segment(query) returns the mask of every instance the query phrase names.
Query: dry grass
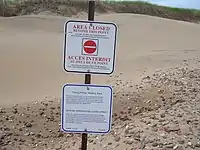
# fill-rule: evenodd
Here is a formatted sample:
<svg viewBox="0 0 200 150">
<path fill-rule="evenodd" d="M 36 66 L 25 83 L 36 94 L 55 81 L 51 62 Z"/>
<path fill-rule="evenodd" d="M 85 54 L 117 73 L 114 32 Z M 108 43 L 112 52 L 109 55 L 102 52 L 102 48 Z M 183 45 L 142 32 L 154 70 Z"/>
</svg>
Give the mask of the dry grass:
<svg viewBox="0 0 200 150">
<path fill-rule="evenodd" d="M 132 2 L 128 1 L 97 1 L 96 6 L 96 11 L 100 13 L 105 13 L 109 11 L 110 13 L 110 11 L 118 13 L 131 13 L 148 15 L 161 17 L 165 18 L 185 21 L 194 22 L 199 22 L 200 20 L 200 10 L 190 9 L 177 8 L 161 6 L 145 2 L 137 1 Z M 42 11 L 47 10 L 62 16 L 70 16 L 76 14 L 77 14 L 82 11 L 87 11 L 87 9 L 88 5 L 86 1 L 74 0 L 21 0 L 17 0 L 15 1 L 6 1 L 6 3 L 4 7 L 0 6 L 1 12 L 0 10 L 0 15 L 4 15 L 5 17 L 23 15 L 36 14 Z"/>
</svg>

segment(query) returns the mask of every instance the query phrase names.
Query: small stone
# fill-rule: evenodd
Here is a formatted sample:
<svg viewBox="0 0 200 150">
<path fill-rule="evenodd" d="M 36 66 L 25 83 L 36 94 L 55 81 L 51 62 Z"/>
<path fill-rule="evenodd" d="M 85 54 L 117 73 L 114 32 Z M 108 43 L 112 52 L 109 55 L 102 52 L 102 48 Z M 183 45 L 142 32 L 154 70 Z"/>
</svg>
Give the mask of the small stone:
<svg viewBox="0 0 200 150">
<path fill-rule="evenodd" d="M 0 134 L 0 139 L 4 139 L 6 135 L 4 134 Z"/>
<path fill-rule="evenodd" d="M 156 143 L 152 143 L 153 148 L 154 147 L 157 147 L 158 145 L 158 143 L 154 142 Z"/>
<path fill-rule="evenodd" d="M 27 123 L 24 125 L 28 128 L 32 127 L 32 124 L 31 123 Z"/>
<path fill-rule="evenodd" d="M 63 137 L 64 136 L 63 133 L 59 133 L 57 137 Z"/>
<path fill-rule="evenodd" d="M 28 132 L 23 135 L 28 136 L 31 134 Z"/>
<path fill-rule="evenodd" d="M 177 117 L 182 117 L 183 115 L 182 114 L 178 114 Z"/>
<path fill-rule="evenodd" d="M 120 144 L 118 142 L 115 147 L 115 148 L 119 147 Z"/>
<path fill-rule="evenodd" d="M 91 143 L 95 140 L 92 139 L 88 139 L 88 142 Z"/>
<path fill-rule="evenodd" d="M 147 79 L 145 80 L 150 80 L 151 79 L 150 76 L 147 76 L 143 78 L 143 80 Z"/>
<path fill-rule="evenodd" d="M 61 145 L 57 145 L 55 148 L 55 150 L 59 150 L 63 148 L 62 147 Z"/>
<path fill-rule="evenodd" d="M 199 148 L 200 146 L 200 142 L 198 142 L 195 144 L 196 145 L 194 146 Z"/>
<path fill-rule="evenodd" d="M 127 115 L 123 115 L 125 116 L 121 116 L 120 119 L 120 120 L 125 121 L 130 120 Z"/>
<path fill-rule="evenodd" d="M 180 139 L 178 140 L 179 144 L 184 144 L 186 142 L 182 139 Z"/>
<path fill-rule="evenodd" d="M 41 136 L 40 132 L 39 134 L 36 134 L 35 136 L 36 138 L 40 138 Z"/>
<path fill-rule="evenodd" d="M 114 138 L 116 142 L 119 142 L 120 140 L 120 136 L 115 136 Z"/>
<path fill-rule="evenodd" d="M 109 142 L 108 145 L 112 145 L 112 142 Z"/>
<path fill-rule="evenodd" d="M 13 110 L 11 111 L 15 114 L 19 113 L 18 112 L 16 108 Z"/>
<path fill-rule="evenodd" d="M 166 148 L 173 148 L 174 146 L 174 144 L 172 143 L 170 143 L 166 145 Z"/>
<path fill-rule="evenodd" d="M 172 148 L 175 150 L 179 148 L 179 145 L 176 145 Z"/>
<path fill-rule="evenodd" d="M 125 143 L 130 145 L 133 144 L 133 139 L 128 139 L 124 141 Z"/>
<path fill-rule="evenodd" d="M 164 93 L 164 90 L 159 89 L 158 92 L 158 94 L 160 94 Z"/>
<path fill-rule="evenodd" d="M 152 131 L 157 132 L 158 130 L 158 128 L 157 127 L 153 127 L 152 130 Z"/>
<path fill-rule="evenodd" d="M 181 130 L 179 129 L 181 128 L 177 125 L 173 124 L 169 124 L 168 126 L 164 128 L 165 131 L 169 133 L 169 132 L 173 132 Z"/>
<path fill-rule="evenodd" d="M 39 114 L 41 117 L 44 113 L 45 112 L 40 112 Z"/>
<path fill-rule="evenodd" d="M 19 142 L 25 142 L 25 140 L 24 139 L 20 139 Z"/>
<path fill-rule="evenodd" d="M 164 112 L 160 114 L 160 117 L 163 118 L 165 117 L 165 113 Z"/>
<path fill-rule="evenodd" d="M 191 146 L 192 146 L 192 142 L 188 142 L 188 145 Z"/>
</svg>

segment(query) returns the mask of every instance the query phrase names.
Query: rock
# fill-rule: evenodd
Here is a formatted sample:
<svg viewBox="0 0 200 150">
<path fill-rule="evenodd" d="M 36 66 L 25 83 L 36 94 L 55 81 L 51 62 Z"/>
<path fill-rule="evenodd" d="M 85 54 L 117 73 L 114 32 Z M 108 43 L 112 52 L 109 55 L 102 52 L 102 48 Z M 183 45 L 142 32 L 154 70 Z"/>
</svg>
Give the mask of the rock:
<svg viewBox="0 0 200 150">
<path fill-rule="evenodd" d="M 173 149 L 174 146 L 176 146 L 172 143 L 168 143 L 168 144 L 164 146 L 167 148 Z"/>
<path fill-rule="evenodd" d="M 159 89 L 158 92 L 158 94 L 163 94 L 164 92 L 164 90 L 163 89 Z"/>
<path fill-rule="evenodd" d="M 154 147 L 157 147 L 159 145 L 157 144 L 159 143 L 156 142 L 152 143 L 153 148 Z"/>
<path fill-rule="evenodd" d="M 176 145 L 172 148 L 175 150 L 179 148 L 179 145 Z"/>
<path fill-rule="evenodd" d="M 23 142 L 22 143 L 26 141 L 24 139 L 20 139 L 19 142 Z"/>
<path fill-rule="evenodd" d="M 143 130 L 142 132 L 140 128 L 136 128 L 132 129 L 132 127 L 129 127 L 129 129 L 128 134 L 135 135 L 139 133 L 143 132 Z"/>
<path fill-rule="evenodd" d="M 150 76 L 145 76 L 147 77 L 142 78 L 142 80 L 150 80 L 151 79 Z"/>
<path fill-rule="evenodd" d="M 64 136 L 63 133 L 59 133 L 57 137 L 63 137 Z"/>
<path fill-rule="evenodd" d="M 28 132 L 23 135 L 28 136 L 31 134 Z"/>
<path fill-rule="evenodd" d="M 16 108 L 13 110 L 11 111 L 15 114 L 19 113 L 18 112 Z"/>
<path fill-rule="evenodd" d="M 130 145 L 133 144 L 134 140 L 133 142 L 133 139 L 127 139 L 123 142 Z"/>
<path fill-rule="evenodd" d="M 2 113 L 6 113 L 6 111 L 2 108 L 0 108 L 0 115 Z"/>
<path fill-rule="evenodd" d="M 7 135 L 1 132 L 0 133 L 0 139 L 4 139 L 6 136 Z"/>
<path fill-rule="evenodd" d="M 126 115 L 124 115 L 120 117 L 121 122 L 122 121 L 125 121 L 130 120 L 128 116 Z"/>
<path fill-rule="evenodd" d="M 195 148 L 196 147 L 200 148 L 200 142 L 198 142 L 195 144 Z"/>
<path fill-rule="evenodd" d="M 25 127 L 30 128 L 32 127 L 32 124 L 30 123 L 25 123 Z"/>
<path fill-rule="evenodd" d="M 160 115 L 161 118 L 164 118 L 165 116 L 165 112 L 162 112 Z"/>
<path fill-rule="evenodd" d="M 180 139 L 178 140 L 179 144 L 184 144 L 185 143 L 184 139 Z"/>
<path fill-rule="evenodd" d="M 116 135 L 114 138 L 116 142 L 119 142 L 120 140 L 120 136 Z"/>
<path fill-rule="evenodd" d="M 192 142 L 188 142 L 188 145 L 191 146 L 192 146 Z"/>
<path fill-rule="evenodd" d="M 88 138 L 88 142 L 91 143 L 94 141 L 94 140 L 90 138 L 89 140 Z"/>
<path fill-rule="evenodd" d="M 120 144 L 118 142 L 115 147 L 116 148 L 120 146 Z"/>
<path fill-rule="evenodd" d="M 108 145 L 112 145 L 112 142 L 109 142 Z"/>
<path fill-rule="evenodd" d="M 43 111 L 38 114 L 41 116 L 45 113 Z"/>
<path fill-rule="evenodd" d="M 41 134 L 39 133 L 35 135 L 36 138 L 40 138 L 41 136 Z"/>
<path fill-rule="evenodd" d="M 169 133 L 169 132 L 173 132 L 181 130 L 179 129 L 181 128 L 177 125 L 173 124 L 168 124 L 165 128 L 164 126 L 164 130 Z"/>
<path fill-rule="evenodd" d="M 59 150 L 63 148 L 62 147 L 61 145 L 57 145 L 55 148 L 55 150 Z"/>
</svg>

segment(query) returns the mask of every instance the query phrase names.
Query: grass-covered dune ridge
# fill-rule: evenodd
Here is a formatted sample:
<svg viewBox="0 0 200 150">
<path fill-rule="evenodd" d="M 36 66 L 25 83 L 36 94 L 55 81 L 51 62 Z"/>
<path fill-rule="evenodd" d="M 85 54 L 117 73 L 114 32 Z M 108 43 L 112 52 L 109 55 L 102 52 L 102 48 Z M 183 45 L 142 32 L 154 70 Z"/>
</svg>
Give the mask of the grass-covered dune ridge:
<svg viewBox="0 0 200 150">
<path fill-rule="evenodd" d="M 192 22 L 199 22 L 200 20 L 200 10 L 191 9 L 175 8 L 156 5 L 145 2 L 137 1 L 97 1 L 96 4 L 96 11 L 99 13 L 115 12 L 118 13 L 130 13 L 141 14 L 160 17 L 165 18 L 178 20 Z M 53 13 L 55 13 L 62 16 L 69 16 L 78 14 L 78 13 L 83 11 L 87 11 L 87 2 L 85 1 L 69 0 L 28 0 L 24 1 L 16 0 L 18 1 L 10 2 L 6 1 L 5 5 L 0 4 L 0 15 L 5 17 L 22 15 L 35 14 L 39 13 L 43 11 L 49 11 Z"/>
</svg>

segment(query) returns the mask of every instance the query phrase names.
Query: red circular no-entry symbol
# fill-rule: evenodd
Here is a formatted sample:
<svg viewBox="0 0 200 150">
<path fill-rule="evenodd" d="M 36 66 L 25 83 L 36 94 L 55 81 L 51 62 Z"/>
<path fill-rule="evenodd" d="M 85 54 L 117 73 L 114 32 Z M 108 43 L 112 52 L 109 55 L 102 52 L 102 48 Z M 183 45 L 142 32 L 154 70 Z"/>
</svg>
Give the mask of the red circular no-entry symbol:
<svg viewBox="0 0 200 150">
<path fill-rule="evenodd" d="M 84 46 L 84 51 L 89 54 L 91 54 L 95 52 L 96 50 L 96 46 L 97 46 L 95 42 L 93 40 L 89 40 L 85 42 L 83 46 Z"/>
</svg>

